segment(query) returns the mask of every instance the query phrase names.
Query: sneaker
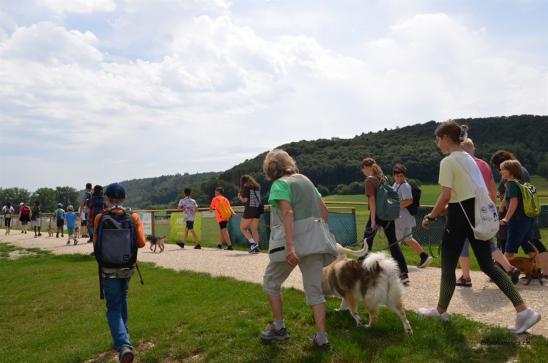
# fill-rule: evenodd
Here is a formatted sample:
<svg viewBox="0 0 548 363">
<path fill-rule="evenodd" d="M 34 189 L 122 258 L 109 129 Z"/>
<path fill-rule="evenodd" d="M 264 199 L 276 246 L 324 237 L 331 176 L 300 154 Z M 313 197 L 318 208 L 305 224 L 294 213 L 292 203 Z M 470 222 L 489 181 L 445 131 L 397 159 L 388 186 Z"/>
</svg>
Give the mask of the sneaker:
<svg viewBox="0 0 548 363">
<path fill-rule="evenodd" d="M 120 351 L 119 356 L 119 361 L 123 363 L 132 363 L 134 359 L 134 355 L 131 348 L 127 347 L 128 346 L 123 346 Z"/>
<path fill-rule="evenodd" d="M 78 241 L 76 240 L 74 240 L 74 245 L 77 245 Z"/>
<path fill-rule="evenodd" d="M 38 233 L 38 236 L 42 236 L 42 234 L 40 233 Z"/>
<path fill-rule="evenodd" d="M 183 242 L 176 242 L 177 245 L 183 249 L 184 249 L 185 245 Z"/>
<path fill-rule="evenodd" d="M 254 244 L 250 246 L 250 248 L 249 253 L 253 254 L 254 253 L 258 253 L 260 250 L 258 244 Z"/>
<path fill-rule="evenodd" d="M 516 322 L 514 326 L 510 328 L 513 332 L 517 334 L 521 334 L 541 320 L 541 317 L 539 313 L 529 308 L 525 310 L 516 314 Z"/>
<path fill-rule="evenodd" d="M 194 248 L 195 249 L 201 249 L 201 245 L 199 243 L 195 245 Z"/>
<path fill-rule="evenodd" d="M 431 262 L 432 262 L 433 258 L 432 256 L 426 255 L 426 257 L 425 258 L 421 258 L 419 265 L 418 263 L 418 268 L 424 268 L 428 267 Z"/>
<path fill-rule="evenodd" d="M 275 328 L 274 324 L 269 324 L 260 334 L 261 339 L 265 341 L 280 340 L 285 340 L 289 338 L 289 336 L 286 328 L 282 328 L 278 330 Z"/>
<path fill-rule="evenodd" d="M 520 271 L 519 269 L 514 268 L 507 274 L 510 276 L 511 280 L 515 286 L 519 281 Z"/>
<path fill-rule="evenodd" d="M 329 342 L 324 342 L 326 343 L 320 344 L 318 343 L 315 336 L 309 338 L 314 348 L 320 350 L 324 352 L 329 353 L 333 352 L 332 348 Z"/>
<path fill-rule="evenodd" d="M 445 312 L 441 314 L 438 312 L 437 308 L 419 308 L 418 313 L 419 316 L 423 318 L 432 318 L 444 321 L 444 322 L 448 321 L 449 317 L 449 315 Z"/>
<path fill-rule="evenodd" d="M 472 283 L 470 278 L 467 279 L 462 276 L 456 281 L 456 286 L 467 287 L 472 287 Z"/>
<path fill-rule="evenodd" d="M 222 249 L 222 245 L 221 244 L 217 244 L 217 249 Z"/>
<path fill-rule="evenodd" d="M 230 246 L 227 246 L 226 250 L 231 250 L 232 252 L 233 248 L 231 244 Z"/>
<path fill-rule="evenodd" d="M 400 275 L 400 280 L 404 286 L 408 286 L 410 282 L 409 278 L 407 273 L 404 273 Z"/>
</svg>

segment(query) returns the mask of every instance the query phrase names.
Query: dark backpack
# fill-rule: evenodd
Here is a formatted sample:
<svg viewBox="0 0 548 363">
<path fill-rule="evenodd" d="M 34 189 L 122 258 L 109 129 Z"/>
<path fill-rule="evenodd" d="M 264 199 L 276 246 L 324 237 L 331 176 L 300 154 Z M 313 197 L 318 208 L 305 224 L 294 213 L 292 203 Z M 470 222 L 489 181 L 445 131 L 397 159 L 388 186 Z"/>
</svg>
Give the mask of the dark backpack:
<svg viewBox="0 0 548 363">
<path fill-rule="evenodd" d="M 415 216 L 416 214 L 417 216 L 419 205 L 420 207 L 420 202 L 422 191 L 415 183 L 409 183 L 411 187 L 413 203 L 410 205 L 406 207 L 411 215 Z"/>
<path fill-rule="evenodd" d="M 100 267 L 125 269 L 129 268 L 133 268 L 137 260 L 137 238 L 135 222 L 129 213 L 125 211 L 122 213 L 114 213 L 110 210 L 102 214 L 97 227 L 97 233 L 96 242 L 94 248 L 95 257 Z"/>
<path fill-rule="evenodd" d="M 95 217 L 95 216 L 101 213 L 102 213 L 105 208 L 104 198 L 101 194 L 100 196 L 96 195 L 97 196 L 92 196 L 88 204 L 89 211 L 88 212 L 88 219 L 93 225 Z"/>
<path fill-rule="evenodd" d="M 386 221 L 391 221 L 395 220 L 399 218 L 400 206 L 399 195 L 391 186 L 387 185 L 385 180 L 380 181 L 378 177 L 373 177 L 378 183 L 378 189 L 376 195 L 376 214 L 381 220 Z"/>
</svg>

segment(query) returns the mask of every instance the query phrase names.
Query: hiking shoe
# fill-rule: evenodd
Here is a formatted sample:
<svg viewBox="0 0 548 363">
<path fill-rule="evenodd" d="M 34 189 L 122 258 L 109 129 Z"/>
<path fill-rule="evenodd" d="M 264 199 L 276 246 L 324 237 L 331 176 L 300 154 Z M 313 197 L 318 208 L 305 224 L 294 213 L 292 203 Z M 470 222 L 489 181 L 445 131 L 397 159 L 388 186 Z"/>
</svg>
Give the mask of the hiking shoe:
<svg viewBox="0 0 548 363">
<path fill-rule="evenodd" d="M 217 249 L 222 249 L 222 245 L 221 244 L 217 244 Z"/>
<path fill-rule="evenodd" d="M 194 247 L 194 249 L 201 249 L 201 245 L 200 244 L 196 244 Z"/>
<path fill-rule="evenodd" d="M 472 283 L 470 278 L 467 279 L 462 276 L 456 281 L 456 286 L 468 287 L 472 287 Z"/>
<path fill-rule="evenodd" d="M 445 312 L 441 314 L 438 312 L 437 308 L 419 308 L 418 313 L 419 316 L 423 318 L 431 318 L 440 320 L 445 322 L 448 321 L 449 317 L 447 313 L 448 312 Z"/>
<path fill-rule="evenodd" d="M 68 240 L 66 244 L 66 245 L 70 245 L 70 242 L 72 241 Z"/>
<path fill-rule="evenodd" d="M 42 236 L 42 234 L 40 233 L 38 233 L 38 236 Z"/>
<path fill-rule="evenodd" d="M 127 347 L 128 346 L 123 346 L 120 350 L 119 357 L 119 361 L 123 363 L 132 363 L 134 359 L 134 355 L 131 348 Z"/>
<path fill-rule="evenodd" d="M 232 245 L 228 246 L 227 246 L 226 250 L 233 250 L 233 249 Z"/>
<path fill-rule="evenodd" d="M 309 338 L 314 348 L 327 353 L 331 353 L 334 351 L 333 350 L 329 342 L 324 342 L 326 343 L 320 344 L 318 343 L 315 336 L 309 337 Z"/>
<path fill-rule="evenodd" d="M 539 313 L 529 308 L 525 310 L 516 314 L 516 322 L 514 326 L 510 328 L 513 332 L 517 334 L 521 334 L 541 320 L 541 317 Z"/>
<path fill-rule="evenodd" d="M 183 242 L 176 242 L 177 245 L 183 249 L 184 249 L 185 245 Z"/>
<path fill-rule="evenodd" d="M 74 240 L 74 245 L 77 245 L 78 241 L 76 240 Z"/>
<path fill-rule="evenodd" d="M 421 257 L 421 259 L 418 265 L 418 268 L 424 268 L 428 267 L 431 262 L 432 262 L 433 258 L 432 256 L 426 255 L 426 257 L 424 258 Z"/>
<path fill-rule="evenodd" d="M 404 286 L 409 286 L 410 282 L 409 278 L 407 273 L 404 273 L 400 275 L 400 280 Z"/>
<path fill-rule="evenodd" d="M 520 271 L 519 269 L 514 268 L 507 274 L 510 276 L 511 280 L 515 286 L 519 281 Z"/>
<path fill-rule="evenodd" d="M 275 327 L 273 323 L 267 326 L 260 334 L 260 338 L 265 341 L 280 340 L 285 340 L 289 338 L 289 336 L 286 328 L 282 328 L 278 330 Z"/>
</svg>

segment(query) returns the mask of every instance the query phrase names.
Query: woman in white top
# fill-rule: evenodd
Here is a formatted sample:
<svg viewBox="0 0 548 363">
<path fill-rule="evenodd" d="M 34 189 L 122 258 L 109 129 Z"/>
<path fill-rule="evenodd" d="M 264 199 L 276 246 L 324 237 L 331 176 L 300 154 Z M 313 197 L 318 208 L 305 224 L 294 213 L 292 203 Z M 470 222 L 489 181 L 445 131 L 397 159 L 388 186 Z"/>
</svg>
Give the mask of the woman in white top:
<svg viewBox="0 0 548 363">
<path fill-rule="evenodd" d="M 466 238 L 468 238 L 476 256 L 481 270 L 490 277 L 511 301 L 517 312 L 516 324 L 511 329 L 517 334 L 522 333 L 535 324 L 540 320 L 540 315 L 535 311 L 527 307 L 507 275 L 493 264 L 489 243 L 477 240 L 469 223 L 475 221 L 475 212 L 474 208 L 476 193 L 476 186 L 485 188 L 485 184 L 475 160 L 461 148 L 461 142 L 467 138 L 467 127 L 450 120 L 440 124 L 435 131 L 437 146 L 446 157 L 440 162 L 439 183 L 441 187 L 441 193 L 432 211 L 426 215 L 422 223 L 424 228 L 428 228 L 431 222 L 443 214 L 447 214 L 447 224 L 443 235 L 441 249 L 441 280 L 439 301 L 436 308 L 419 308 L 419 315 L 446 320 L 448 319 L 447 309 L 453 294 L 456 280 L 455 269 Z"/>
</svg>

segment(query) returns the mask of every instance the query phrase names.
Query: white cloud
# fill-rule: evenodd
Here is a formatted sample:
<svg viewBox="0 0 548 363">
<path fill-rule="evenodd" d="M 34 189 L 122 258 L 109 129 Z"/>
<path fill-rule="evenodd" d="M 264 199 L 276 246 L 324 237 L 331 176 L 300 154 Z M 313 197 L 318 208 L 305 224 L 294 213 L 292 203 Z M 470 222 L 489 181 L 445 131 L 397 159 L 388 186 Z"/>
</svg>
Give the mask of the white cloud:
<svg viewBox="0 0 548 363">
<path fill-rule="evenodd" d="M 116 10 L 117 6 L 115 0 L 37 0 L 38 5 L 42 5 L 54 13 L 65 13 L 88 14 L 99 12 L 111 12 Z"/>
<path fill-rule="evenodd" d="M 0 163 L 7 166 L 0 176 L 0 186 L 11 185 L 20 173 L 20 164 L 32 161 L 36 174 L 47 173 L 49 177 L 34 181 L 34 185 L 67 183 L 51 169 L 62 170 L 69 163 L 82 179 L 107 181 L 189 171 L 223 170 L 262 151 L 289 141 L 322 137 L 345 137 L 371 130 L 433 119 L 523 113 L 547 114 L 548 72 L 545 67 L 510 50 L 500 49 L 491 45 L 489 32 L 482 28 L 474 29 L 446 13 L 421 14 L 405 18 L 384 29 L 382 36 L 366 37 L 349 53 L 330 47 L 312 35 L 281 31 L 289 25 L 286 21 L 276 36 L 263 36 L 248 19 L 243 26 L 229 3 L 222 1 L 128 1 L 118 1 L 116 11 L 109 15 L 110 29 L 97 32 L 74 30 L 57 18 L 23 26 L 0 19 L 0 122 L 3 126 L 0 145 L 12 145 L 13 152 L 0 154 Z M 33 147 L 19 148 L 29 142 Z"/>
</svg>

